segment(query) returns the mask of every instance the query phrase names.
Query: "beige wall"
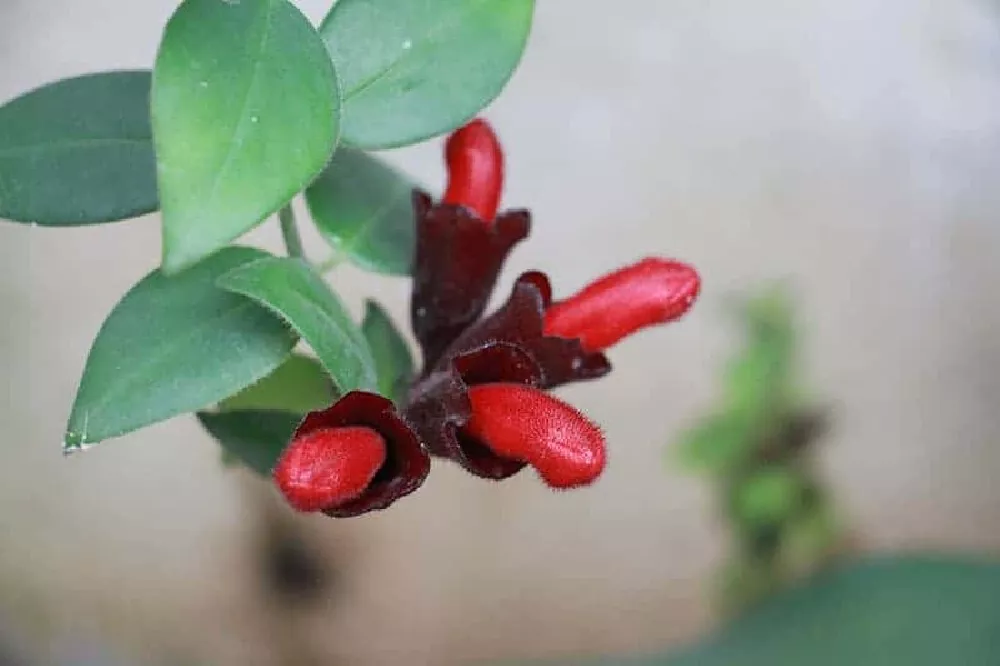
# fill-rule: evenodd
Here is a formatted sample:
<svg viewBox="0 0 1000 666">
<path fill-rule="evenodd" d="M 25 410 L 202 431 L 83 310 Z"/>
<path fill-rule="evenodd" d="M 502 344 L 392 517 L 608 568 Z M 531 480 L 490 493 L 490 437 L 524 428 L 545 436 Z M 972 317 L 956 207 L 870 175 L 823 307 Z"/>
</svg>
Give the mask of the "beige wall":
<svg viewBox="0 0 1000 666">
<path fill-rule="evenodd" d="M 62 430 L 89 343 L 110 307 L 159 257 L 157 219 L 64 232 L 0 225 L 0 370 L 5 379 L 0 457 L 0 609 L 34 645 L 62 646 L 76 638 L 101 637 L 152 664 L 164 654 L 198 654 L 217 664 L 270 664 L 289 639 L 350 664 L 439 664 L 460 659 L 647 647 L 693 635 L 708 618 L 702 587 L 722 551 L 705 487 L 662 463 L 664 446 L 714 395 L 716 369 L 735 341 L 722 311 L 725 295 L 773 278 L 790 278 L 801 300 L 807 380 L 836 407 L 835 429 L 821 462 L 867 548 L 1000 550 L 1000 492 L 991 483 L 1000 470 L 1000 221 L 1000 15 L 987 0 L 778 0 L 698 2 L 542 0 L 527 59 L 502 99 L 490 111 L 509 151 L 509 204 L 534 208 L 537 232 L 514 258 L 503 287 L 520 268 L 545 267 L 563 294 L 602 271 L 649 253 L 676 255 L 702 268 L 704 297 L 684 324 L 643 335 L 613 351 L 617 371 L 606 381 L 565 392 L 607 429 L 611 466 L 598 486 L 570 494 L 547 493 L 530 474 L 494 487 L 440 465 L 420 493 L 383 514 L 353 521 L 301 520 L 341 572 L 336 605 L 278 622 L 259 599 L 251 553 L 266 491 L 242 474 L 221 471 L 215 448 L 190 419 L 177 419 L 67 460 L 59 455 Z M 106 68 L 148 66 L 173 0 L 0 0 L 0 100 L 57 77 Z M 400 152 L 391 158 L 431 184 L 441 179 L 438 144 Z M 346 269 L 332 278 L 356 308 L 372 282 Z M 403 281 L 376 279 L 373 288 L 402 316 L 408 291 Z M 310 0 L 299 4 L 317 21 L 326 2 Z M 252 239 L 275 245 L 275 232 L 261 229 Z M 309 250 L 319 258 L 324 250 L 314 235 Z"/>
</svg>

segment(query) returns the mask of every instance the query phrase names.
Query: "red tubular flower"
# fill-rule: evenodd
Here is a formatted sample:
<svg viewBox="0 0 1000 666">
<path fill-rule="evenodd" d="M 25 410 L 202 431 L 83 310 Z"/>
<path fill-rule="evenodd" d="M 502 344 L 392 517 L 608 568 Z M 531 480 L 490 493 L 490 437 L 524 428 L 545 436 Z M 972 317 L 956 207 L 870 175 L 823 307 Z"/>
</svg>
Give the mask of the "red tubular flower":
<svg viewBox="0 0 1000 666">
<path fill-rule="evenodd" d="M 638 263 L 611 273 L 590 284 L 574 296 L 550 306 L 545 315 L 545 335 L 579 339 L 585 350 L 594 352 L 606 350 L 625 337 L 647 326 L 673 321 L 687 312 L 697 297 L 700 289 L 700 278 L 694 269 L 682 263 L 655 258 L 648 258 Z"/>
<path fill-rule="evenodd" d="M 700 289 L 699 275 L 687 265 L 661 259 L 647 259 L 603 277 L 566 300 L 554 303 L 547 275 L 536 270 L 519 276 L 509 300 L 490 315 L 483 317 L 501 269 L 513 247 L 529 234 L 531 219 L 527 210 L 497 213 L 504 177 L 503 152 L 490 126 L 479 119 L 454 132 L 444 150 L 450 178 L 442 202 L 435 204 L 425 192 L 414 192 L 416 237 L 411 304 L 412 329 L 423 351 L 423 367 L 397 412 L 389 400 L 371 393 L 351 392 L 326 410 L 310 414 L 299 427 L 274 470 L 275 482 L 296 509 L 343 517 L 383 508 L 417 488 L 429 473 L 431 455 L 449 459 L 478 477 L 502 480 L 531 465 L 549 487 L 561 489 L 590 484 L 603 472 L 607 447 L 601 430 L 571 406 L 544 392 L 565 383 L 600 378 L 612 369 L 603 351 L 642 327 L 677 319 L 690 308 Z"/>
<path fill-rule="evenodd" d="M 468 393 L 471 404 L 471 417 L 462 430 L 463 435 L 478 441 L 500 456 L 526 462 L 535 468 L 547 485 L 561 490 L 591 483 L 603 471 L 605 464 L 605 441 L 601 430 L 571 406 L 533 387 L 514 384 L 485 384 L 470 387 Z"/>
<path fill-rule="evenodd" d="M 462 429 L 471 418 L 472 408 L 469 396 L 470 386 L 499 382 L 534 386 L 540 384 L 543 376 L 540 368 L 531 356 L 521 347 L 505 342 L 494 342 L 449 358 L 446 366 L 431 373 L 416 384 L 408 397 L 404 417 L 414 428 L 430 452 L 435 455 L 451 459 L 476 476 L 497 480 L 507 478 L 520 471 L 527 461 L 500 455 L 476 439 L 466 436 Z"/>
<path fill-rule="evenodd" d="M 434 205 L 428 195 L 416 191 L 414 198 L 417 234 L 411 303 L 411 319 L 413 330 L 423 350 L 425 373 L 436 364 L 445 348 L 482 314 L 488 302 L 503 264 L 513 247 L 528 235 L 530 228 L 530 213 L 519 209 L 496 215 L 503 183 L 503 154 L 496 136 L 485 121 L 477 120 L 454 132 L 447 142 L 445 155 L 449 171 L 449 184 L 442 203 Z"/>
<path fill-rule="evenodd" d="M 502 149 L 492 128 L 485 120 L 476 119 L 453 133 L 446 143 L 445 154 L 448 171 L 448 184 L 442 203 L 466 207 L 472 210 L 486 223 L 492 223 L 498 209 L 502 191 L 504 175 L 504 159 Z"/>
<path fill-rule="evenodd" d="M 293 439 L 282 455 L 273 473 L 276 483 L 290 504 L 299 511 L 312 512 L 344 504 L 359 497 L 369 485 L 386 460 L 385 439 L 370 427 L 350 427 L 323 428 L 303 434 Z"/>
<path fill-rule="evenodd" d="M 413 430 L 396 412 L 390 400 L 376 394 L 357 391 L 347 394 L 327 409 L 310 413 L 298 428 L 274 469 L 273 477 L 278 487 L 292 506 L 301 511 L 321 511 L 333 517 L 353 516 L 384 508 L 421 485 L 430 470 L 430 459 Z"/>
</svg>

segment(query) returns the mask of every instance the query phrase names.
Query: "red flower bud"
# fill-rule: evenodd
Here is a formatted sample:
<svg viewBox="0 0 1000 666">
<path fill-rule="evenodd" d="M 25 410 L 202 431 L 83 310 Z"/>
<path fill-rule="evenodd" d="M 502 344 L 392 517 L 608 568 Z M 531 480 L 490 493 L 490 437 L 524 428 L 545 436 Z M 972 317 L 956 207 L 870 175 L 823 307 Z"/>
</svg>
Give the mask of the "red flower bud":
<svg viewBox="0 0 1000 666">
<path fill-rule="evenodd" d="M 591 483 L 602 471 L 605 465 L 605 442 L 601 430 L 574 408 L 546 393 L 527 385 L 499 383 L 469 386 L 468 394 L 471 405 L 471 417 L 462 430 L 462 434 L 475 439 L 500 456 L 526 462 L 534 467 L 548 486 L 555 488 L 570 488 Z"/>
<path fill-rule="evenodd" d="M 295 438 L 284 451 L 273 472 L 274 479 L 289 503 L 299 511 L 307 512 L 323 510 L 357 498 L 365 491 L 386 460 L 386 442 L 379 433 L 369 427 L 353 426 L 345 427 L 323 428 L 302 434 Z"/>
<path fill-rule="evenodd" d="M 362 391 L 351 391 L 327 408 L 309 413 L 299 425 L 275 467 L 272 475 L 276 483 L 291 504 L 302 511 L 322 511 L 331 517 L 348 517 L 386 508 L 421 485 L 430 471 L 430 458 L 413 429 L 399 414 L 391 401 L 380 395 Z"/>
<path fill-rule="evenodd" d="M 486 223 L 492 222 L 498 209 L 503 185 L 504 171 L 504 161 L 502 149 L 497 138 L 490 125 L 482 119 L 476 119 L 454 132 L 446 142 L 445 155 L 448 171 L 448 185 L 442 203 L 463 206 L 472 210 Z"/>
<path fill-rule="evenodd" d="M 545 335 L 580 339 L 584 349 L 591 352 L 602 351 L 612 346 L 625 337 L 647 326 L 672 321 L 686 313 L 698 295 L 700 288 L 700 278 L 694 269 L 682 263 L 649 257 L 638 263 L 611 273 L 592 283 L 573 296 L 550 306 L 546 313 Z"/>
</svg>

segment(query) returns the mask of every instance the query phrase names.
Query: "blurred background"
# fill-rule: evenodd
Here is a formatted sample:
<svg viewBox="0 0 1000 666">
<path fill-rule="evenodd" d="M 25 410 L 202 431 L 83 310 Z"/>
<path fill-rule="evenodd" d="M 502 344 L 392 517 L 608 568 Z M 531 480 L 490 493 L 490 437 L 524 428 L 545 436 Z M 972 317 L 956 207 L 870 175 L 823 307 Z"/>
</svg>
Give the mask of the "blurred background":
<svg viewBox="0 0 1000 666">
<path fill-rule="evenodd" d="M 745 341 L 726 308 L 730 299 L 783 279 L 795 304 L 800 382 L 828 408 L 828 431 L 816 445 L 815 472 L 835 502 L 853 553 L 956 552 L 996 558 L 1000 551 L 1000 319 L 1000 7 L 988 0 L 622 1 L 540 0 L 527 56 L 504 94 L 487 112 L 508 149 L 507 205 L 533 208 L 534 236 L 516 251 L 497 293 L 505 294 L 518 271 L 539 266 L 552 274 L 557 293 L 569 294 L 600 273 L 652 253 L 695 264 L 705 277 L 702 298 L 684 322 L 634 337 L 612 351 L 616 372 L 599 384 L 575 386 L 564 395 L 606 429 L 610 464 L 599 484 L 580 492 L 552 494 L 530 472 L 493 486 L 441 463 L 421 491 L 383 513 L 345 521 L 290 516 L 267 486 L 242 470 L 223 470 L 217 445 L 189 418 L 175 419 L 67 460 L 60 453 L 61 437 L 83 363 L 98 327 L 119 297 L 160 259 L 157 218 L 60 231 L 0 224 L 0 423 L 0 663 L 273 664 L 446 664 L 647 650 L 684 644 L 708 632 L 720 618 L 711 588 L 731 546 L 713 486 L 677 466 L 671 448 L 720 398 L 720 370 Z M 0 101 L 58 78 L 104 69 L 149 67 L 174 0 L 0 0 Z M 358 314 L 364 295 L 376 294 L 405 323 L 409 283 L 343 268 L 330 277 Z M 444 176 L 439 141 L 388 154 L 393 162 L 438 192 Z M 247 240 L 277 249 L 280 237 L 270 224 Z M 299 0 L 297 4 L 318 23 L 330 0 Z M 317 260 L 327 251 L 314 233 L 306 249 Z"/>
</svg>

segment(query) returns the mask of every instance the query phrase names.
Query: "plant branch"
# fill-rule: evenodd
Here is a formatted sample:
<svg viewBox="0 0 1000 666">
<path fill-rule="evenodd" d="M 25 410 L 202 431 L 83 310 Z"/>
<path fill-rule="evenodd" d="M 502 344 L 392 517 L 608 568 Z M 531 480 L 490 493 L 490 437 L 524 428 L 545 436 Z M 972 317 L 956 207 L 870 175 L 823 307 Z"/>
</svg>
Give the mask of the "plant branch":
<svg viewBox="0 0 1000 666">
<path fill-rule="evenodd" d="M 291 202 L 279 210 L 279 219 L 282 236 L 287 253 L 291 257 L 304 257 L 302 241 L 297 228 L 294 212 L 291 207 Z"/>
</svg>

